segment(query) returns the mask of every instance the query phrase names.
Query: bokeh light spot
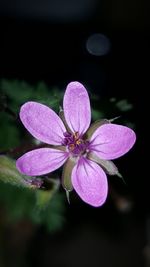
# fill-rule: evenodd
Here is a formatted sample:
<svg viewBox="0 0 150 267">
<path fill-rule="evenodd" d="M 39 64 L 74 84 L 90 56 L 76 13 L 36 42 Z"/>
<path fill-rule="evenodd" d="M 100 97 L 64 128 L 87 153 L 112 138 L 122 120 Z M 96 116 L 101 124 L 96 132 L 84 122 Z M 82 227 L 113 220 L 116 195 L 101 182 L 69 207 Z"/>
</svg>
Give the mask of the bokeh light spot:
<svg viewBox="0 0 150 267">
<path fill-rule="evenodd" d="M 102 56 L 108 54 L 110 50 L 111 46 L 109 38 L 102 34 L 98 33 L 94 34 L 92 34 L 87 40 L 86 45 L 87 51 L 91 54 L 97 56 Z"/>
</svg>

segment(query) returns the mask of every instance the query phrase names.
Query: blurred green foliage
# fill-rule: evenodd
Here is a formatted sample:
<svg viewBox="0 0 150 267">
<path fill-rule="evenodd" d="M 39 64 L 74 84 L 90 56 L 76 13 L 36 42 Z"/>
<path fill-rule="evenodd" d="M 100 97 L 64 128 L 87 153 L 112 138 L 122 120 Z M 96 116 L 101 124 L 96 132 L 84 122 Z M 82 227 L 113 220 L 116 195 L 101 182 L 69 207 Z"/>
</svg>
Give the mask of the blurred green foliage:
<svg viewBox="0 0 150 267">
<path fill-rule="evenodd" d="M 30 181 L 31 177 L 25 177 L 18 172 L 15 166 L 15 160 L 13 160 L 9 157 L 2 156 L 5 151 L 9 154 L 13 155 L 13 149 L 22 145 L 28 134 L 17 118 L 20 107 L 25 102 L 30 100 L 37 101 L 52 107 L 54 110 L 58 111 L 60 103 L 62 99 L 62 93 L 56 87 L 50 91 L 48 87 L 42 82 L 38 83 L 36 86 L 32 86 L 23 81 L 19 81 L 15 80 L 11 81 L 6 80 L 2 80 L 0 84 L 0 151 L 2 154 L 0 157 L 0 206 L 6 209 L 8 222 L 15 222 L 20 220 L 26 218 L 37 224 L 42 224 L 46 226 L 49 231 L 55 231 L 61 228 L 64 222 L 65 202 L 64 196 L 58 192 L 58 181 L 56 180 L 50 181 L 51 185 L 50 189 L 46 190 L 42 188 L 38 189 L 30 183 L 26 183 L 26 180 Z M 32 139 L 27 141 L 32 144 L 34 140 Z"/>
<path fill-rule="evenodd" d="M 11 185 L 0 183 L 0 203 L 2 207 L 5 207 L 6 215 L 7 213 L 6 223 L 10 224 L 11 223 L 15 223 L 19 221 L 24 219 L 28 219 L 34 223 L 37 224 L 45 225 L 48 230 L 54 232 L 57 230 L 61 229 L 64 222 L 64 196 L 59 193 L 54 194 L 52 198 L 48 200 L 47 204 L 41 208 L 39 207 L 39 203 L 37 203 L 37 196 L 38 190 L 32 190 L 15 187 Z M 43 191 L 42 193 L 47 195 L 48 193 L 51 194 L 51 192 Z"/>
<path fill-rule="evenodd" d="M 45 83 L 41 82 L 34 86 L 32 86 L 25 82 L 16 80 L 10 81 L 6 80 L 2 80 L 1 83 L 1 87 L 0 85 L 2 95 L 6 95 L 5 101 L 7 100 L 9 104 L 9 107 L 15 112 L 19 112 L 20 106 L 24 103 L 28 101 L 36 101 L 42 103 L 46 105 L 51 106 L 52 109 L 59 110 L 59 104 L 62 99 L 63 93 L 57 88 L 52 88 L 50 91 L 48 87 L 47 87 Z"/>
<path fill-rule="evenodd" d="M 0 113 L 0 145 L 0 149 L 1 151 L 4 150 L 18 146 L 21 144 L 20 135 L 20 134 L 17 128 L 16 122 L 13 120 L 12 120 L 11 116 L 3 111 L 1 112 Z"/>
<path fill-rule="evenodd" d="M 0 156 L 0 201 L 1 205 L 4 205 L 9 216 L 7 217 L 8 223 L 12 222 L 16 222 L 22 219 L 30 219 L 33 223 L 44 224 L 48 230 L 53 231 L 60 229 L 64 221 L 64 215 L 63 217 L 64 209 L 64 198 L 61 194 L 57 193 L 59 183 L 57 179 L 49 179 L 49 183 L 51 184 L 50 189 L 46 190 L 37 188 L 36 184 L 32 184 L 33 179 L 38 179 L 36 178 L 30 177 L 23 175 L 19 173 L 15 166 L 15 161 L 5 156 Z"/>
<path fill-rule="evenodd" d="M 62 101 L 64 92 L 55 87 L 50 89 L 42 82 L 40 82 L 36 85 L 30 85 L 24 81 L 12 80 L 1 80 L 0 83 L 0 154 L 1 152 L 0 161 L 0 208 L 5 209 L 7 214 L 6 219 L 9 224 L 26 218 L 36 224 L 42 224 L 46 226 L 49 231 L 56 231 L 61 228 L 64 222 L 65 204 L 65 192 L 63 195 L 58 191 L 59 187 L 58 179 L 52 179 L 48 176 L 48 181 L 49 185 L 48 189 L 43 186 L 39 187 L 35 185 L 33 186 L 32 181 L 33 177 L 26 177 L 22 175 L 16 170 L 15 163 L 15 159 L 18 155 L 15 151 L 16 147 L 19 147 L 18 152 L 21 156 L 25 152 L 22 148 L 22 145 L 28 143 L 28 145 L 36 145 L 35 141 L 22 126 L 19 120 L 18 114 L 21 105 L 28 101 L 36 101 L 48 105 L 57 112 L 58 112 Z M 100 101 L 98 96 L 91 95 L 92 111 L 92 121 L 104 118 L 111 119 L 122 114 L 124 112 L 131 110 L 133 106 L 126 99 L 120 100 L 113 98 L 108 101 L 107 99 Z M 125 122 L 125 124 L 134 126 L 125 116 L 123 120 L 121 117 L 121 123 Z M 2 155 L 8 155 L 8 157 Z M 45 177 L 40 179 L 45 179 Z"/>
</svg>

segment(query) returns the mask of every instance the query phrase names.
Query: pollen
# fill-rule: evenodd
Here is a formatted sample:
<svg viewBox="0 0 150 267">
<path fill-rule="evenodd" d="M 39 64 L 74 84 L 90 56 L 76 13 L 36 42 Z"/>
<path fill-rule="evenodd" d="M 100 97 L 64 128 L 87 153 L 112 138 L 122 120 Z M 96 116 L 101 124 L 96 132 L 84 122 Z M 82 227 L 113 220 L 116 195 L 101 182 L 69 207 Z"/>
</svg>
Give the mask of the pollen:
<svg viewBox="0 0 150 267">
<path fill-rule="evenodd" d="M 76 131 L 73 135 L 76 141 L 77 140 L 79 139 L 79 133 L 77 132 Z"/>
<path fill-rule="evenodd" d="M 72 151 L 74 150 L 75 146 L 75 144 L 69 144 L 69 150 Z"/>
<path fill-rule="evenodd" d="M 76 142 L 77 145 L 80 145 L 83 141 L 80 139 L 79 138 Z"/>
<path fill-rule="evenodd" d="M 79 138 L 79 134 L 80 133 L 76 132 L 73 134 L 74 140 L 75 145 L 81 145 L 79 144 L 83 143 L 82 139 Z"/>
<path fill-rule="evenodd" d="M 67 133 L 64 133 L 65 139 L 64 137 L 63 145 L 67 146 L 69 151 L 75 156 L 80 155 L 86 152 L 87 147 L 88 145 L 87 141 L 83 140 L 80 136 L 78 132 L 72 133 L 74 134 L 69 133 L 65 132 Z"/>
</svg>

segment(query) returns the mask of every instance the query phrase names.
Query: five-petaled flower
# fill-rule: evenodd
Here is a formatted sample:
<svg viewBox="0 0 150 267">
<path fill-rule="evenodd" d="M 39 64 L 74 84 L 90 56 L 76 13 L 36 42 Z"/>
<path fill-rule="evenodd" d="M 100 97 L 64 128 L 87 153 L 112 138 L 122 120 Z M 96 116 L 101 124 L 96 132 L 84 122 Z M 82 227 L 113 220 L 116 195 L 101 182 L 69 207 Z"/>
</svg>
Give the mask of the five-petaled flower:
<svg viewBox="0 0 150 267">
<path fill-rule="evenodd" d="M 68 84 L 63 101 L 63 111 L 61 111 L 59 116 L 52 110 L 48 107 L 42 104 L 35 102 L 27 102 L 21 107 L 20 118 L 26 128 L 34 137 L 43 142 L 50 145 L 49 147 L 41 148 L 28 152 L 18 159 L 16 165 L 19 171 L 24 174 L 32 176 L 40 176 L 52 172 L 60 167 L 65 163 L 62 176 L 62 186 L 68 191 L 74 189 L 83 201 L 95 207 L 101 206 L 106 200 L 108 189 L 107 177 L 104 171 L 111 174 L 118 174 L 118 171 L 116 167 L 110 160 L 118 158 L 126 153 L 131 149 L 135 142 L 136 138 L 134 131 L 124 126 L 114 124 L 107 120 L 94 122 L 89 129 L 91 121 L 91 113 L 89 97 L 87 91 L 81 83 L 77 82 L 72 82 Z"/>
</svg>

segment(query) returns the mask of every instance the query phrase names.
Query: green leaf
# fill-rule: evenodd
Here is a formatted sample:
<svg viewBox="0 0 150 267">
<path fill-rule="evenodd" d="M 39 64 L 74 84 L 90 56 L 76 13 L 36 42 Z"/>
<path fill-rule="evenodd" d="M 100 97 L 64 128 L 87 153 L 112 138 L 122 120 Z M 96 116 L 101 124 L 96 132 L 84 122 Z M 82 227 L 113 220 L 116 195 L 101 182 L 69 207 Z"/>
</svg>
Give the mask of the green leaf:
<svg viewBox="0 0 150 267">
<path fill-rule="evenodd" d="M 72 170 L 76 163 L 73 159 L 68 159 L 64 165 L 63 167 L 62 178 L 62 186 L 63 186 L 65 190 L 70 191 L 74 190 L 73 189 L 73 187 L 71 181 L 71 176 Z"/>
<path fill-rule="evenodd" d="M 21 187 L 23 187 L 31 189 L 35 189 L 35 187 L 33 187 L 31 183 L 27 182 L 30 181 L 31 177 L 30 177 L 20 174 L 18 170 L 17 170 L 15 165 L 15 161 L 9 158 L 10 157 L 2 156 L 1 154 L 0 159 L 0 181 L 4 182 L 5 183 L 9 183 L 9 184 Z"/>
<path fill-rule="evenodd" d="M 112 161 L 100 159 L 95 153 L 91 152 L 87 154 L 88 159 L 89 159 L 99 164 L 104 170 L 107 174 L 112 175 L 116 175 L 121 178 L 122 177 L 118 170 L 118 169 Z"/>
<path fill-rule="evenodd" d="M 110 121 L 106 119 L 101 119 L 103 120 L 98 120 L 91 124 L 90 128 L 89 128 L 85 134 L 85 138 L 88 139 L 90 139 L 92 135 L 96 130 L 96 129 L 100 127 L 101 125 L 110 123 Z"/>
</svg>

